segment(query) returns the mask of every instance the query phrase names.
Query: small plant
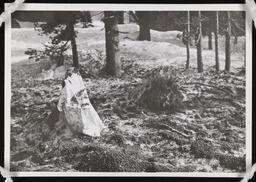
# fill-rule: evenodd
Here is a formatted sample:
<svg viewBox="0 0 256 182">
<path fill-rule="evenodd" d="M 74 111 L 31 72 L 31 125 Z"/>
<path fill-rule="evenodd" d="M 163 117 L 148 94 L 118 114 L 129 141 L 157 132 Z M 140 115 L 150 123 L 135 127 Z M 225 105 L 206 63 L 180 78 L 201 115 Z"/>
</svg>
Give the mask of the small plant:
<svg viewBox="0 0 256 182">
<path fill-rule="evenodd" d="M 183 101 L 183 96 L 180 91 L 176 80 L 174 71 L 171 68 L 167 67 L 162 67 L 156 69 L 152 71 L 150 75 L 148 75 L 148 79 L 143 84 L 142 88 L 140 88 L 139 93 L 140 93 L 137 99 L 138 104 L 148 108 L 149 109 L 154 112 L 159 112 L 164 111 L 169 113 L 173 113 L 180 110 L 183 106 L 182 99 Z"/>
</svg>

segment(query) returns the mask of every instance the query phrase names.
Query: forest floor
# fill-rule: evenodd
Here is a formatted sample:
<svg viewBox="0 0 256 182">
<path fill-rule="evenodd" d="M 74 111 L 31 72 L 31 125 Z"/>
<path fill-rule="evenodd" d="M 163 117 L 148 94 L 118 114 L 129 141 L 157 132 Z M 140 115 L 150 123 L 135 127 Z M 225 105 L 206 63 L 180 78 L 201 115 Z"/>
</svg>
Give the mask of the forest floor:
<svg viewBox="0 0 256 182">
<path fill-rule="evenodd" d="M 13 47 L 12 56 L 16 58 L 12 66 L 11 134 L 11 171 L 100 171 L 107 172 L 111 171 L 146 172 L 241 172 L 245 170 L 245 74 L 242 47 L 244 43 L 242 37 L 237 45 L 233 45 L 232 63 L 232 73 L 227 73 L 220 71 L 217 75 L 214 71 L 214 50 L 203 50 L 203 60 L 205 64 L 205 73 L 198 74 L 196 68 L 196 48 L 191 48 L 191 67 L 188 71 L 184 69 L 186 58 L 186 51 L 180 40 L 176 39 L 177 31 L 167 32 L 152 31 L 152 41 L 135 41 L 137 33 L 137 26 L 133 24 L 120 26 L 121 30 L 129 31 L 128 35 L 122 35 L 120 45 L 122 74 L 119 78 L 107 77 L 99 71 L 104 66 L 104 32 L 100 23 L 94 27 L 80 30 L 77 38 L 81 68 L 81 73 L 83 77 L 92 103 L 102 119 L 109 129 L 100 138 L 90 139 L 82 137 L 66 138 L 60 134 L 52 139 L 45 139 L 43 132 L 46 126 L 43 122 L 52 111 L 51 103 L 58 100 L 61 88 L 61 80 L 66 68 L 58 68 L 58 75 L 52 79 L 45 78 L 49 72 L 41 73 L 42 69 L 50 68 L 51 64 L 47 61 L 35 62 L 27 60 L 22 53 L 28 47 L 29 43 L 20 48 Z M 35 34 L 32 30 L 22 31 L 15 30 L 13 41 L 26 42 L 26 36 L 32 45 L 36 43 L 39 49 L 40 47 Z M 220 52 L 221 69 L 223 69 L 224 61 L 224 52 Z M 71 60 L 68 55 L 67 64 Z M 29 34 L 34 39 L 28 38 Z"/>
</svg>

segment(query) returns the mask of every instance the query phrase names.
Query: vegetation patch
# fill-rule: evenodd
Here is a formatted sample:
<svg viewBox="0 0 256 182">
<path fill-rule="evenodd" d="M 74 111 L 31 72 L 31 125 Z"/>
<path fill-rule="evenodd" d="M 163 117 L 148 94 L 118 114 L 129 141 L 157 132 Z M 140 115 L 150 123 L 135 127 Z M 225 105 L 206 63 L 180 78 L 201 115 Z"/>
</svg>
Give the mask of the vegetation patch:
<svg viewBox="0 0 256 182">
<path fill-rule="evenodd" d="M 100 171 L 109 172 L 137 172 L 146 171 L 142 168 L 145 168 L 142 163 L 128 154 L 122 151 L 114 150 L 109 149 L 98 146 L 90 147 L 92 146 L 87 146 L 82 149 L 87 151 L 82 155 L 78 163 L 75 167 L 75 169 L 80 171 L 95 172 L 102 172 Z"/>
<path fill-rule="evenodd" d="M 168 113 L 173 113 L 177 111 L 180 111 L 183 106 L 182 99 L 183 101 L 183 96 L 179 89 L 179 87 L 176 80 L 174 71 L 171 68 L 167 67 L 161 67 L 152 71 L 150 75 L 148 75 L 148 79 L 144 81 L 144 82 L 136 94 L 138 95 L 137 100 L 138 104 L 147 108 L 151 111 L 154 112 L 160 112 L 164 111 Z"/>
<path fill-rule="evenodd" d="M 201 140 L 196 140 L 198 141 L 194 141 L 191 145 L 191 151 L 195 156 L 197 158 L 204 158 L 211 159 L 213 158 L 215 154 L 214 153 L 215 150 L 213 146 Z"/>
</svg>

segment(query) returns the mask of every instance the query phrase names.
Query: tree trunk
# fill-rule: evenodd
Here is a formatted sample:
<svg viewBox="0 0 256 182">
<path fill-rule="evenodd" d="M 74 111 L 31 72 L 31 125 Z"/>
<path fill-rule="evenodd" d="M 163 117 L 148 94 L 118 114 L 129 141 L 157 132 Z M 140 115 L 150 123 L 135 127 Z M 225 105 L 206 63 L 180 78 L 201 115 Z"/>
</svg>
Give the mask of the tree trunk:
<svg viewBox="0 0 256 182">
<path fill-rule="evenodd" d="M 186 68 L 187 69 L 189 69 L 190 61 L 190 48 L 189 41 L 186 45 L 187 55 Z"/>
<path fill-rule="evenodd" d="M 124 24 L 124 11 L 118 11 L 117 14 L 118 20 L 118 24 Z"/>
<path fill-rule="evenodd" d="M 70 38 L 72 50 L 73 60 L 73 67 L 77 67 L 78 68 L 79 66 L 78 55 L 76 41 L 76 36 L 74 28 L 74 24 L 72 23 L 69 24 L 70 30 L 70 36 L 71 34 Z"/>
<path fill-rule="evenodd" d="M 150 31 L 150 19 L 149 14 L 150 16 L 149 12 L 138 11 L 137 13 L 136 11 L 137 16 L 139 20 L 139 26 L 140 28 L 139 35 L 138 39 L 141 40 L 146 40 L 150 41 L 151 40 Z"/>
<path fill-rule="evenodd" d="M 65 65 L 64 64 L 64 58 L 63 54 L 61 55 L 56 57 L 57 63 L 57 67 Z"/>
<path fill-rule="evenodd" d="M 105 70 L 107 74 L 114 76 L 119 76 L 120 74 L 120 63 L 119 46 L 118 27 L 117 25 L 118 23 L 115 12 L 111 11 L 106 11 L 104 12 L 105 20 L 105 26 L 106 52 L 106 65 Z"/>
<path fill-rule="evenodd" d="M 218 42 L 219 26 L 219 19 L 218 10 L 216 13 L 216 22 L 215 37 L 215 67 L 217 73 L 219 70 L 219 57 Z"/>
<path fill-rule="evenodd" d="M 209 29 L 208 34 L 208 49 L 211 50 L 213 49 L 212 42 L 212 33 Z"/>
<path fill-rule="evenodd" d="M 238 43 L 238 37 L 239 36 L 235 35 L 234 44 L 237 45 Z"/>
<path fill-rule="evenodd" d="M 197 61 L 198 71 L 199 73 L 203 72 L 203 68 L 202 55 L 202 40 L 201 42 L 202 34 L 202 30 L 201 15 L 201 11 L 199 11 L 198 14 L 199 23 L 197 31 L 196 41 L 197 47 Z"/>
<path fill-rule="evenodd" d="M 92 20 L 90 11 L 88 11 L 87 14 L 88 18 L 87 18 L 89 23 L 92 23 Z"/>
<path fill-rule="evenodd" d="M 187 28 L 188 38 L 186 46 L 187 54 L 186 69 L 189 69 L 190 59 L 190 13 L 188 10 L 187 17 L 188 22 L 186 23 L 188 23 Z"/>
<path fill-rule="evenodd" d="M 225 33 L 226 40 L 225 41 L 225 71 L 230 72 L 231 58 L 230 51 L 231 47 L 230 43 L 231 31 L 231 24 L 230 13 L 228 10 L 227 15 L 227 29 Z"/>
</svg>

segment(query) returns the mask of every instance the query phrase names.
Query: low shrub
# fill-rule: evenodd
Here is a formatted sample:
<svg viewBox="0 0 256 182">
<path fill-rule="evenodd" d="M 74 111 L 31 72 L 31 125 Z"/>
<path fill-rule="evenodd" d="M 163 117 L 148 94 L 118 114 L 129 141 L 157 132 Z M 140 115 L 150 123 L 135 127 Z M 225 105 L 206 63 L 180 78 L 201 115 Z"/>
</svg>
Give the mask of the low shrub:
<svg viewBox="0 0 256 182">
<path fill-rule="evenodd" d="M 183 102 L 182 104 L 183 96 L 179 89 L 176 78 L 175 73 L 170 67 L 162 67 L 154 70 L 147 76 L 147 80 L 145 80 L 141 87 L 134 93 L 138 95 L 136 103 L 147 108 L 153 112 L 158 112 L 165 111 L 163 112 L 173 113 L 177 111 L 180 111 L 183 107 Z"/>
</svg>

